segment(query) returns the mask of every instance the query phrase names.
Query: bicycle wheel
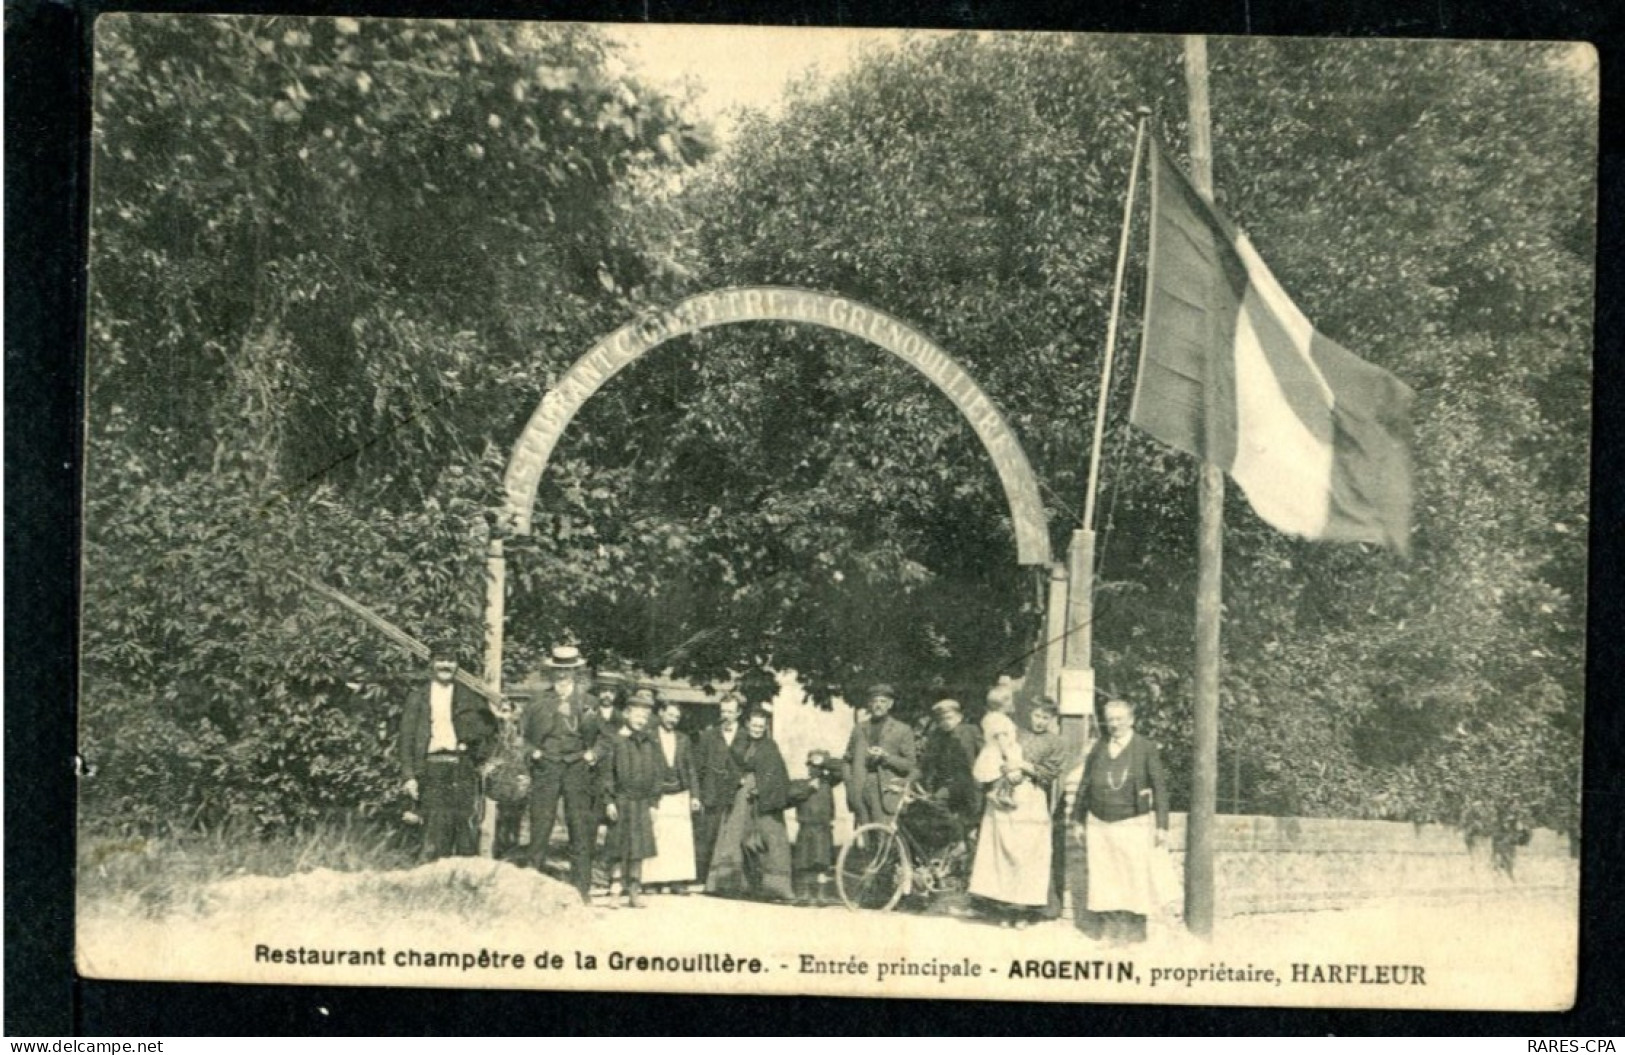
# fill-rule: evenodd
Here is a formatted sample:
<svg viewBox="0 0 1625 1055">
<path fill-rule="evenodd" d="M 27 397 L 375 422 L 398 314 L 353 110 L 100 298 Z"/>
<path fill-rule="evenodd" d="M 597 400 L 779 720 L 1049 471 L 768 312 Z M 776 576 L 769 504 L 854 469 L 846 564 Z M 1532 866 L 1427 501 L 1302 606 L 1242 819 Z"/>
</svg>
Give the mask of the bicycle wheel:
<svg viewBox="0 0 1625 1055">
<path fill-rule="evenodd" d="M 893 828 L 883 824 L 868 824 L 857 828 L 838 856 L 836 876 L 837 890 L 844 904 L 851 910 L 866 909 L 886 912 L 894 907 L 905 892 L 911 868 L 906 846 Z"/>
</svg>

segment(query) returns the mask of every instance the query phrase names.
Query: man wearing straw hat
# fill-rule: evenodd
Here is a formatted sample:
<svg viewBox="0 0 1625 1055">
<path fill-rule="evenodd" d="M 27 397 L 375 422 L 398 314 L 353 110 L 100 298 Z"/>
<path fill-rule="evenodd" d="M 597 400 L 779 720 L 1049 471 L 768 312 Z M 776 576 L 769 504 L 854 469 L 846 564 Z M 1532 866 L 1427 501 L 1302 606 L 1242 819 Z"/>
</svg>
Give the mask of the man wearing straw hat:
<svg viewBox="0 0 1625 1055">
<path fill-rule="evenodd" d="M 424 825 L 423 857 L 428 861 L 449 855 L 471 856 L 478 851 L 479 790 L 478 765 L 495 729 L 495 720 L 485 700 L 456 681 L 457 663 L 454 645 L 439 641 L 430 649 L 431 683 L 413 689 L 406 699 L 399 732 L 398 749 L 406 794 L 417 801 Z"/>
<path fill-rule="evenodd" d="M 592 768 L 597 758 L 589 731 L 584 728 L 583 713 L 587 705 L 576 681 L 586 664 L 576 646 L 556 646 L 543 664 L 544 675 L 551 678 L 552 685 L 532 698 L 521 720 L 521 737 L 531 765 L 531 861 L 538 870 L 545 870 L 546 858 L 559 803 L 563 801 L 569 843 L 571 881 L 586 902 L 590 902 L 593 852 L 597 825 L 594 803 Z"/>
</svg>

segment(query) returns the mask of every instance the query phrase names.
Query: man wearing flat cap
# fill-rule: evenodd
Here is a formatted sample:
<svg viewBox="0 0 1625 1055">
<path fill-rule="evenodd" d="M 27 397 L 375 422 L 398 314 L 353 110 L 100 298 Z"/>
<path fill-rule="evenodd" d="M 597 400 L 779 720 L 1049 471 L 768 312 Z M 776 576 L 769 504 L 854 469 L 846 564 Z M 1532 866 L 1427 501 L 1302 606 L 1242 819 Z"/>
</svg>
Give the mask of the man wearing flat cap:
<svg viewBox="0 0 1625 1055">
<path fill-rule="evenodd" d="M 454 645 L 438 641 L 431 649 L 432 679 L 409 693 L 403 709 L 397 746 L 406 793 L 416 801 L 424 823 L 423 858 L 431 861 L 447 855 L 471 856 L 478 851 L 479 790 L 478 767 L 496 731 L 496 722 L 485 699 L 456 681 L 457 663 Z"/>
<path fill-rule="evenodd" d="M 593 772 L 595 743 L 585 727 L 584 715 L 587 705 L 577 679 L 585 671 L 585 662 L 576 646 L 556 646 L 543 664 L 543 676 L 553 684 L 533 697 L 521 718 L 521 737 L 531 765 L 531 862 L 539 870 L 545 870 L 546 858 L 559 805 L 562 799 L 569 842 L 571 882 L 590 904 L 593 853 L 597 827 Z"/>
<path fill-rule="evenodd" d="M 971 772 L 983 745 L 980 729 L 964 721 L 961 705 L 954 699 L 943 699 L 933 705 L 934 724 L 921 749 L 921 784 L 925 791 L 955 814 L 968 830 L 979 823 L 981 808 L 981 790 Z"/>
<path fill-rule="evenodd" d="M 868 718 L 857 722 L 848 745 L 845 761 L 855 786 L 855 823 L 883 823 L 895 815 L 908 784 L 916 775 L 916 740 L 911 726 L 889 716 L 897 695 L 889 684 L 876 684 L 866 692 Z"/>
<path fill-rule="evenodd" d="M 589 757 L 594 773 L 592 784 L 592 813 L 594 828 L 592 839 L 595 850 L 595 885 L 607 889 L 610 884 L 613 862 L 610 855 L 597 853 L 598 848 L 606 844 L 600 842 L 598 832 L 608 826 L 602 770 L 612 755 L 616 742 L 629 731 L 621 708 L 631 685 L 626 675 L 602 669 L 592 681 L 591 698 L 584 706 L 581 724 L 582 734 L 589 746 Z"/>
</svg>

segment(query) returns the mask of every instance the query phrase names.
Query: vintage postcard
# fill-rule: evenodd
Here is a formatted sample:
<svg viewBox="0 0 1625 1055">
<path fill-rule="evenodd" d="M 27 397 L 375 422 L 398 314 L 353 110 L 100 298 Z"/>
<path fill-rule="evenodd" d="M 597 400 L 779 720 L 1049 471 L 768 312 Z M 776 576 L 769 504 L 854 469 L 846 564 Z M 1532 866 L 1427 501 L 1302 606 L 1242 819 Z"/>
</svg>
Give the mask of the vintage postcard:
<svg viewBox="0 0 1625 1055">
<path fill-rule="evenodd" d="M 1575 1002 L 1598 94 L 1596 52 L 1584 44 L 1316 40 L 124 14 L 97 20 L 85 436 L 77 966 L 106 979 L 1274 1006 L 1560 1010 Z"/>
</svg>

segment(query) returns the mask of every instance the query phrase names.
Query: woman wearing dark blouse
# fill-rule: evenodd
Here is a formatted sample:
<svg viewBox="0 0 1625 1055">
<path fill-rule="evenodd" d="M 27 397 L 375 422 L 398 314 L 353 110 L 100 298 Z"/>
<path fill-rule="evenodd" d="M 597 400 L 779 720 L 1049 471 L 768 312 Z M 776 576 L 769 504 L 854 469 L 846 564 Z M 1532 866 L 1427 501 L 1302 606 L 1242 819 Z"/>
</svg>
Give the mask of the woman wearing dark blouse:
<svg viewBox="0 0 1625 1055">
<path fill-rule="evenodd" d="M 707 893 L 785 901 L 793 899 L 790 848 L 783 814 L 789 803 L 790 782 L 782 755 L 769 733 L 769 718 L 763 711 L 756 711 L 746 724 L 746 736 L 737 739 L 732 749 L 736 770 L 742 775 L 733 801 L 722 823 L 707 879 Z"/>
<path fill-rule="evenodd" d="M 1088 866 L 1087 912 L 1080 916 L 1086 930 L 1115 944 L 1146 940 L 1146 920 L 1155 904 L 1151 873 L 1153 848 L 1165 846 L 1169 819 L 1164 774 L 1157 744 L 1134 733 L 1134 713 L 1131 704 L 1115 699 L 1106 705 L 1105 718 L 1108 734 L 1096 743 L 1088 756 L 1072 816 L 1074 830 L 1086 847 Z"/>
</svg>

